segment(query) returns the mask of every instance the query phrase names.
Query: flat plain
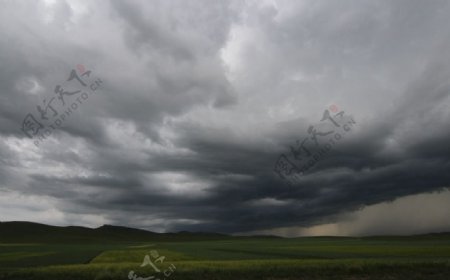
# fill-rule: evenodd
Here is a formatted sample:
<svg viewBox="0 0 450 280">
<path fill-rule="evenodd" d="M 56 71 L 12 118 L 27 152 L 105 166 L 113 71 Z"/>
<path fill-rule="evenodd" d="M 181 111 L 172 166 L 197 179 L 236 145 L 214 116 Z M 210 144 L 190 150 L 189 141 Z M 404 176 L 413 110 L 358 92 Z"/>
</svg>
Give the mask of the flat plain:
<svg viewBox="0 0 450 280">
<path fill-rule="evenodd" d="M 326 237 L 283 238 L 269 237 L 232 237 L 226 236 L 204 241 L 187 236 L 173 238 L 169 241 L 124 242 L 116 240 L 73 242 L 60 243 L 56 240 L 40 243 L 32 243 L 8 242 L 0 244 L 0 279 L 131 279 L 174 279 L 266 279 L 270 280 L 309 279 L 450 279 L 450 236 L 445 234 L 404 237 L 374 237 L 360 238 Z M 153 265 L 141 266 L 149 255 Z"/>
</svg>

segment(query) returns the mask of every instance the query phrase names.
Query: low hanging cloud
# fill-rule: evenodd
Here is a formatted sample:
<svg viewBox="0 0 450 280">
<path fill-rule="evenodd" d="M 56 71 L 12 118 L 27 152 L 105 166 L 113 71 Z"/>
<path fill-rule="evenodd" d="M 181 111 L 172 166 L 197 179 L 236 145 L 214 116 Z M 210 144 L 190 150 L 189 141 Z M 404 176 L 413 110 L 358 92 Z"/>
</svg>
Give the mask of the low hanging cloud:
<svg viewBox="0 0 450 280">
<path fill-rule="evenodd" d="M 365 236 L 388 235 L 413 235 L 424 234 L 432 232 L 438 233 L 447 231 L 450 226 L 450 222 L 448 218 L 450 195 L 448 191 L 414 195 L 402 197 L 393 201 L 384 202 L 366 207 L 360 210 L 340 214 L 336 222 L 307 227 L 289 227 L 272 229 L 268 230 L 239 233 L 247 235 L 254 234 L 265 234 L 289 237 L 306 236 Z"/>
<path fill-rule="evenodd" d="M 64 225 L 71 224 L 98 226 L 105 223 L 131 226 L 157 231 L 214 231 L 230 233 L 254 232 L 282 228 L 307 228 L 344 222 L 347 214 L 367 207 L 390 208 L 385 202 L 442 190 L 450 186 L 449 162 L 450 84 L 450 32 L 447 27 L 450 5 L 447 1 L 317 1 L 234 1 L 214 2 L 204 1 L 37 1 L 32 2 L 4 1 L 0 4 L 0 58 L 4 65 L 0 71 L 0 168 L 1 220 L 27 220 Z M 356 124 L 332 149 L 293 183 L 283 180 L 272 170 L 280 154 L 291 155 L 291 147 L 311 136 L 307 128 L 320 124 L 324 110 L 344 111 Z M 32 113 L 39 120 L 38 106 L 42 107 L 54 97 L 53 104 L 62 106 L 54 90 L 57 85 L 74 85 L 69 80 L 72 69 L 79 72 L 92 71 L 88 79 L 101 79 L 102 85 L 38 145 L 20 130 L 25 116 Z M 376 221 L 381 227 L 336 231 L 328 227 L 329 233 L 372 234 L 384 228 L 382 219 Z M 450 230 L 449 226 L 438 221 L 419 230 Z M 430 201 L 442 199 L 443 193 L 426 198 Z M 67 102 L 75 102 L 75 95 L 66 95 Z M 360 220 L 375 219 L 368 214 Z M 404 232 L 416 230 L 405 225 Z M 420 209 L 420 202 L 409 208 Z"/>
</svg>

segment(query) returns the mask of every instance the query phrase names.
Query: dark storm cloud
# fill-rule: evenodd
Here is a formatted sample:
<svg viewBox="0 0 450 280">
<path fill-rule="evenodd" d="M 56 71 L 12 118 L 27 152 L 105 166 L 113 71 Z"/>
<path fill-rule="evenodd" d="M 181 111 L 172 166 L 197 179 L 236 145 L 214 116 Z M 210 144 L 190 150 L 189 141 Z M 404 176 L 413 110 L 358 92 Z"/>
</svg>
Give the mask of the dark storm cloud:
<svg viewBox="0 0 450 280">
<path fill-rule="evenodd" d="M 241 232 L 293 226 L 310 226 L 337 221 L 342 213 L 409 195 L 435 191 L 449 186 L 449 151 L 450 33 L 446 28 L 450 7 L 446 1 L 343 1 L 338 4 L 325 1 L 235 2 L 186 1 L 34 2 L 28 6 L 13 1 L 1 3 L 0 57 L 5 66 L 0 71 L 1 92 L 0 99 L 0 189 L 16 203 L 19 215 L 1 219 L 46 219 L 61 224 L 97 225 L 106 222 L 163 231 L 179 230 Z M 76 64 L 83 64 L 104 82 L 101 89 L 68 117 L 67 122 L 37 147 L 19 131 L 25 114 L 36 111 L 43 99 L 53 96 L 54 85 L 64 82 Z M 334 103 L 357 121 L 353 129 L 323 158 L 292 186 L 272 172 L 276 159 L 298 140 L 308 136 L 307 127 L 320 123 L 323 111 Z M 30 209 L 43 209 L 35 202 L 38 198 L 48 202 L 48 208 L 34 218 L 21 205 L 21 200 L 31 203 Z M 57 209 L 60 218 L 49 217 L 48 209 Z"/>
</svg>

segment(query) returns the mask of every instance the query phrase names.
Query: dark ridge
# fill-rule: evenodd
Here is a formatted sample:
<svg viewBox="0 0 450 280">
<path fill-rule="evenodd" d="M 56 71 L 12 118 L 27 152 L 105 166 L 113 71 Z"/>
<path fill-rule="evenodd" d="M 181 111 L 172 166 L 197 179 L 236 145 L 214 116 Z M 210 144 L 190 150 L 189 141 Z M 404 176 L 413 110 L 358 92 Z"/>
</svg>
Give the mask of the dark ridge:
<svg viewBox="0 0 450 280">
<path fill-rule="evenodd" d="M 105 225 L 94 229 L 80 226 L 67 226 L 65 227 L 48 225 L 30 222 L 12 221 L 14 222 L 0 222 L 0 243 L 68 243 L 72 242 L 89 243 L 110 243 L 125 242 L 129 243 L 138 242 L 171 241 L 202 241 L 211 240 L 244 239 L 259 238 L 270 239 L 283 237 L 268 235 L 234 236 L 218 233 L 181 231 L 174 233 L 158 233 L 145 230 L 121 226 Z M 310 237 L 296 237 L 299 238 L 327 238 L 350 239 L 387 239 L 391 240 L 408 238 L 412 240 L 450 238 L 450 232 L 440 232 L 406 236 L 378 236 L 356 237 L 336 237 L 332 236 Z"/>
<path fill-rule="evenodd" d="M 216 233 L 207 233 L 203 232 L 199 233 L 191 232 L 167 233 L 157 233 L 145 230 L 126 227 L 121 226 L 105 225 L 94 229 L 85 227 L 75 226 L 68 226 L 64 227 L 58 226 L 53 226 L 29 222 L 13 221 L 15 222 L 0 222 L 0 242 L 7 243 L 56 243 L 79 242 L 93 242 L 97 243 L 120 242 L 174 241 L 188 241 L 211 240 L 227 239 L 232 237 L 228 235 Z"/>
</svg>

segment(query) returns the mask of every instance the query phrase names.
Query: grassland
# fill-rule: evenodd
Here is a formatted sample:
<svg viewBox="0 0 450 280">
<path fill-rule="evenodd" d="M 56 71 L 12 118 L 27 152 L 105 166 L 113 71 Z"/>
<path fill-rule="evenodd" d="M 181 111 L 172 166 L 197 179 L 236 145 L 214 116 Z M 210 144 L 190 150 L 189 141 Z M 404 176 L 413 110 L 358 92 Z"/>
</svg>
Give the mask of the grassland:
<svg viewBox="0 0 450 280">
<path fill-rule="evenodd" d="M 450 237 L 444 236 L 357 238 L 338 238 L 332 237 L 287 239 L 277 238 L 225 238 L 221 240 L 197 241 L 111 242 L 58 244 L 48 243 L 25 244 L 7 243 L 0 244 L 0 279 L 122 279 L 127 279 L 131 269 L 140 277 L 155 276 L 150 280 L 163 279 L 265 279 L 269 280 L 308 279 L 346 279 L 350 280 L 363 279 L 450 279 Z M 158 274 L 151 266 L 141 267 L 144 257 L 154 250 L 166 258 L 163 263 L 156 263 L 161 270 Z M 177 268 L 169 277 L 164 277 L 163 270 L 172 264 Z"/>
</svg>

